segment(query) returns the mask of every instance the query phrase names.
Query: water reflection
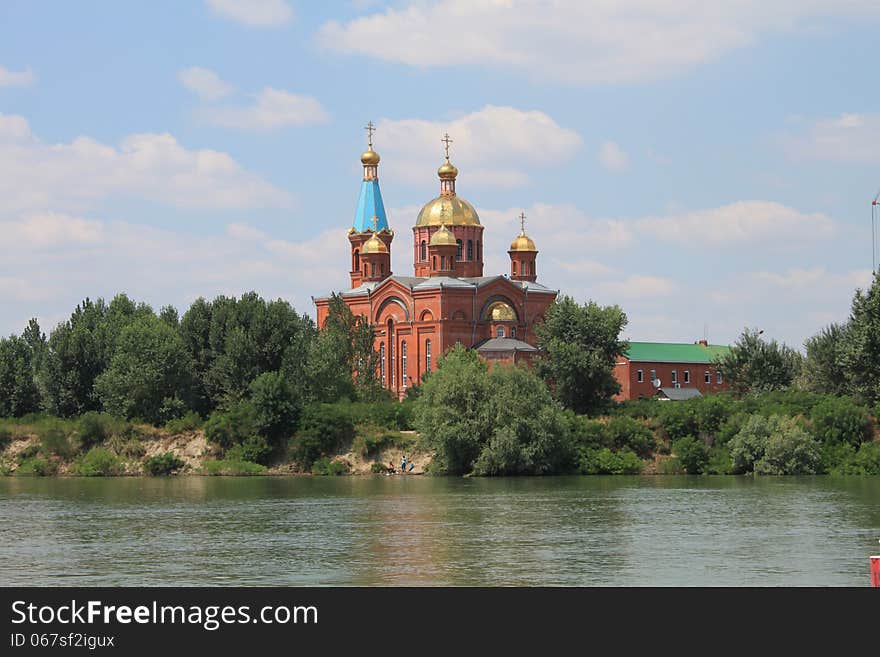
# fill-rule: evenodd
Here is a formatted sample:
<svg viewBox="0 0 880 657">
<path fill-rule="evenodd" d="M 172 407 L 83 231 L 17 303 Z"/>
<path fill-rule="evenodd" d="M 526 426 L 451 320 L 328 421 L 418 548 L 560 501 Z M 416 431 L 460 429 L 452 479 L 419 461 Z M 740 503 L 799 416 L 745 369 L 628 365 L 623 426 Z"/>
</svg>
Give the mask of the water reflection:
<svg viewBox="0 0 880 657">
<path fill-rule="evenodd" d="M 876 552 L 880 529 L 880 478 L 620 477 L 585 477 L 478 479 L 379 477 L 38 479 L 7 477 L 0 480 L 0 584 L 63 585 L 614 585 L 793 585 L 866 586 L 868 555 Z"/>
</svg>

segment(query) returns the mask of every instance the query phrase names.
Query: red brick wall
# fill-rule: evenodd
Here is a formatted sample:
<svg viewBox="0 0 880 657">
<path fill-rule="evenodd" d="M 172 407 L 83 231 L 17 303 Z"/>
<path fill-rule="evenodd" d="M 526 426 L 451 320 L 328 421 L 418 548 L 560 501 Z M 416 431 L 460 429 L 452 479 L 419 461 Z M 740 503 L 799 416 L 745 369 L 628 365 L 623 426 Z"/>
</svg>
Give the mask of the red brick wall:
<svg viewBox="0 0 880 657">
<path fill-rule="evenodd" d="M 619 401 L 623 400 L 636 399 L 640 397 L 653 397 L 656 393 L 656 389 L 652 384 L 650 374 L 652 369 L 656 371 L 656 375 L 661 381 L 662 387 L 673 387 L 672 378 L 672 371 L 677 369 L 678 381 L 682 388 L 696 388 L 703 394 L 718 392 L 728 389 L 727 381 L 723 380 L 721 384 L 717 384 L 717 373 L 715 368 L 712 364 L 689 363 L 630 362 L 627 358 L 622 358 L 617 361 L 614 371 L 614 375 L 621 387 L 621 391 L 614 399 Z M 710 374 L 710 384 L 705 384 L 704 373 L 708 370 Z M 638 383 L 638 370 L 643 370 L 643 383 Z M 685 370 L 690 371 L 690 383 L 685 383 Z"/>
</svg>

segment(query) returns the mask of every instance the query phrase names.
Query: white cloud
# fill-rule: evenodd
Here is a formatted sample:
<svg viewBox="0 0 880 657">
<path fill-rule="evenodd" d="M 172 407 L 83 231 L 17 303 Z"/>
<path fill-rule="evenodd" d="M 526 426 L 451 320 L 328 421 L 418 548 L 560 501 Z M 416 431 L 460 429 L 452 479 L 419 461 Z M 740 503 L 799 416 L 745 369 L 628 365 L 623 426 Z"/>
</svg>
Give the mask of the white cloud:
<svg viewBox="0 0 880 657">
<path fill-rule="evenodd" d="M 327 49 L 393 61 L 424 69 L 447 66 L 484 66 L 528 73 L 539 79 L 550 78 L 574 84 L 636 82 L 679 73 L 716 58 L 730 50 L 752 44 L 765 33 L 821 26 L 824 18 L 843 15 L 876 15 L 880 9 L 875 0 L 771 0 L 730 0 L 720 3 L 686 0 L 530 0 L 516 3 L 504 0 L 415 0 L 345 22 L 329 21 L 318 32 L 318 42 Z"/>
<path fill-rule="evenodd" d="M 617 173 L 622 172 L 628 169 L 630 160 L 628 155 L 615 141 L 605 141 L 601 147 L 598 156 L 600 163 L 606 170 Z"/>
<path fill-rule="evenodd" d="M 256 97 L 255 103 L 249 106 L 205 107 L 196 110 L 196 115 L 206 121 L 219 126 L 244 130 L 267 131 L 291 125 L 303 125 L 329 122 L 329 115 L 319 101 L 309 96 L 298 95 L 266 86 Z"/>
<path fill-rule="evenodd" d="M 848 163 L 869 164 L 880 164 L 880 113 L 868 114 L 858 114 L 850 113 L 834 118 L 825 118 L 809 121 L 801 119 L 795 121 L 802 129 L 800 134 L 790 134 L 782 137 L 781 142 L 788 155 L 795 160 L 814 159 Z"/>
<path fill-rule="evenodd" d="M 121 290 L 158 308 L 169 302 L 182 310 L 198 296 L 210 298 L 219 294 L 240 294 L 254 289 L 266 298 L 289 299 L 300 313 L 315 314 L 311 297 L 348 287 L 348 243 L 340 226 L 293 242 L 271 237 L 246 224 L 230 224 L 224 231 L 209 236 L 189 234 L 184 230 L 167 230 L 141 224 L 56 214 L 22 216 L 0 223 L 0 233 L 6 236 L 0 248 L 5 270 L 0 275 L 0 293 L 6 301 L 0 314 L 0 334 L 21 331 L 20 318 L 35 316 L 56 318 L 70 312 L 83 297 L 111 297 Z"/>
<path fill-rule="evenodd" d="M 37 78 L 29 68 L 19 72 L 11 71 L 0 65 L 0 88 L 10 86 L 26 86 L 32 84 Z"/>
<path fill-rule="evenodd" d="M 188 150 L 169 134 L 134 134 L 124 138 L 117 147 L 104 144 L 82 135 L 69 143 L 45 144 L 32 136 L 26 120 L 21 117 L 0 115 L 0 195 L 5 213 L 51 208 L 80 209 L 112 196 L 120 195 L 183 207 L 224 209 L 262 207 L 289 207 L 293 201 L 290 195 L 244 169 L 228 154 L 208 149 Z"/>
<path fill-rule="evenodd" d="M 722 245 L 766 242 L 772 248 L 807 242 L 818 242 L 831 236 L 835 230 L 835 224 L 831 219 L 820 213 L 804 214 L 797 210 L 775 202 L 763 201 L 740 201 L 720 207 L 657 217 L 640 218 L 634 225 L 635 229 L 661 240 L 689 245 Z"/>
<path fill-rule="evenodd" d="M 215 13 L 250 27 L 278 27 L 286 24 L 292 20 L 294 13 L 290 6 L 283 0 L 206 0 L 206 3 Z"/>
<path fill-rule="evenodd" d="M 384 158 L 383 165 L 395 175 L 412 182 L 423 181 L 443 162 L 443 145 L 439 139 L 448 132 L 452 141 L 450 152 L 451 159 L 461 172 L 461 178 L 468 187 L 488 186 L 509 187 L 523 184 L 528 178 L 528 167 L 554 165 L 569 159 L 583 144 L 578 132 L 560 126 L 544 112 L 522 110 L 511 107 L 487 105 L 481 109 L 449 120 L 404 119 L 400 120 L 383 119 L 379 121 L 374 143 Z"/>
<path fill-rule="evenodd" d="M 223 98 L 234 92 L 234 87 L 224 81 L 211 70 L 199 67 L 191 67 L 178 72 L 178 78 L 183 85 L 191 91 L 195 93 L 204 101 L 215 101 Z"/>
<path fill-rule="evenodd" d="M 650 276 L 633 274 L 622 280 L 607 281 L 598 284 L 595 288 L 598 294 L 607 299 L 621 299 L 626 300 L 630 299 L 653 298 L 670 295 L 675 289 L 674 283 L 667 278 L 656 276 Z"/>
</svg>

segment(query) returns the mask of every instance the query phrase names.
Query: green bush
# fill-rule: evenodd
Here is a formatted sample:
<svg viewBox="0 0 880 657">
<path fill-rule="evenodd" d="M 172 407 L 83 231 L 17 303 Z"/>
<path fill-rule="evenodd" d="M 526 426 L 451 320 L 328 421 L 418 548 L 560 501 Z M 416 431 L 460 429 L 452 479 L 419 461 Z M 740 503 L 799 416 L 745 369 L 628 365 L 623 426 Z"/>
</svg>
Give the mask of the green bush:
<svg viewBox="0 0 880 657">
<path fill-rule="evenodd" d="M 250 401 L 255 411 L 254 421 L 257 431 L 271 445 L 276 446 L 286 443 L 295 432 L 302 409 L 302 401 L 299 387 L 295 386 L 280 372 L 264 372 L 249 384 Z"/>
<path fill-rule="evenodd" d="M 717 433 L 715 434 L 713 444 L 716 446 L 725 446 L 739 433 L 750 416 L 748 413 L 739 411 L 734 413 L 722 422 Z"/>
<path fill-rule="evenodd" d="M 37 443 L 32 443 L 18 452 L 17 459 L 21 462 L 22 460 L 29 459 L 35 457 L 40 453 L 41 449 L 40 445 Z"/>
<path fill-rule="evenodd" d="M 107 449 L 99 447 L 95 447 L 79 458 L 73 467 L 73 472 L 81 476 L 91 477 L 94 476 L 110 476 L 122 474 L 123 470 L 122 464 L 117 456 Z"/>
<path fill-rule="evenodd" d="M 606 426 L 604 431 L 608 447 L 618 451 L 628 449 L 642 457 L 649 457 L 655 446 L 655 440 L 652 432 L 640 422 L 631 418 L 623 416 L 612 418 Z"/>
<path fill-rule="evenodd" d="M 756 462 L 754 469 L 756 474 L 778 475 L 815 474 L 820 466 L 820 452 L 818 443 L 796 421 L 790 420 L 781 424 L 778 430 L 772 433 L 767 440 L 763 458 Z"/>
<path fill-rule="evenodd" d="M 118 421 L 106 414 L 91 411 L 84 414 L 79 420 L 77 428 L 77 436 L 82 449 L 86 450 L 96 445 L 100 445 L 110 438 L 118 424 Z"/>
<path fill-rule="evenodd" d="M 378 462 L 373 462 L 370 469 L 371 473 L 378 474 L 383 474 L 388 472 L 389 470 L 388 466 Z"/>
<path fill-rule="evenodd" d="M 225 412 L 214 412 L 205 423 L 204 427 L 206 438 L 210 441 L 224 448 L 229 448 L 241 443 L 257 434 L 256 419 L 256 410 L 250 402 L 242 401 L 232 406 Z"/>
<path fill-rule="evenodd" d="M 726 395 L 720 394 L 713 394 L 685 402 L 693 406 L 695 418 L 700 432 L 714 439 L 735 407 L 735 401 Z"/>
<path fill-rule="evenodd" d="M 383 431 L 378 433 L 368 430 L 361 429 L 358 436 L 354 440 L 352 444 L 352 451 L 364 458 L 374 456 L 383 450 L 394 447 L 411 448 L 413 441 L 409 440 L 409 436 L 405 436 L 398 432 Z"/>
<path fill-rule="evenodd" d="M 257 463 L 264 465 L 269 465 L 272 460 L 274 450 L 262 436 L 253 436 L 248 438 L 241 444 L 233 446 L 226 451 L 225 458 L 232 461 L 245 461 Z"/>
<path fill-rule="evenodd" d="M 846 442 L 842 443 L 833 442 L 820 445 L 820 462 L 819 471 L 826 473 L 834 472 L 839 473 L 841 467 L 852 459 L 857 454 L 857 449 L 852 445 Z"/>
<path fill-rule="evenodd" d="M 679 458 L 674 456 L 661 459 L 658 463 L 658 473 L 665 475 L 677 475 L 684 474 L 685 470 Z"/>
<path fill-rule="evenodd" d="M 312 466 L 312 473 L 316 475 L 327 476 L 336 476 L 346 474 L 349 472 L 349 466 L 345 463 L 341 461 L 332 461 L 327 457 L 322 457 L 314 462 Z"/>
<path fill-rule="evenodd" d="M 194 431 L 202 427 L 203 421 L 200 415 L 194 411 L 190 411 L 181 417 L 168 421 L 165 426 L 166 432 L 173 435 L 179 434 L 185 432 Z"/>
<path fill-rule="evenodd" d="M 861 444 L 858 451 L 833 471 L 834 474 L 853 475 L 880 475 L 880 442 L 866 442 Z"/>
<path fill-rule="evenodd" d="M 608 440 L 605 431 L 605 423 L 595 420 L 590 419 L 585 416 L 576 414 L 572 411 L 566 410 L 563 415 L 569 427 L 569 431 L 577 445 L 586 448 L 593 448 L 598 449 L 608 444 Z"/>
<path fill-rule="evenodd" d="M 143 465 L 145 473 L 151 476 L 155 476 L 170 475 L 171 473 L 184 467 L 185 463 L 172 452 L 166 452 L 161 454 L 155 455 L 145 460 Z"/>
<path fill-rule="evenodd" d="M 673 442 L 672 449 L 679 461 L 683 469 L 689 474 L 702 474 L 706 469 L 709 459 L 709 450 L 703 442 L 691 436 L 686 436 Z"/>
<path fill-rule="evenodd" d="M 658 424 L 668 439 L 673 441 L 679 438 L 698 433 L 699 427 L 694 405 L 687 401 L 672 402 L 662 401 L 661 411 L 657 415 Z"/>
<path fill-rule="evenodd" d="M 203 465 L 203 470 L 206 474 L 214 476 L 248 476 L 261 475 L 266 472 L 266 467 L 259 464 L 246 461 L 220 460 L 208 460 Z"/>
<path fill-rule="evenodd" d="M 579 473 L 584 474 L 637 474 L 641 472 L 644 466 L 643 461 L 632 451 L 625 449 L 616 453 L 607 448 L 603 448 L 599 450 L 584 449 L 581 453 L 579 461 Z"/>
<path fill-rule="evenodd" d="M 42 449 L 48 454 L 55 455 L 65 460 L 70 458 L 75 451 L 63 430 L 57 428 L 53 428 L 43 433 L 41 440 Z"/>
<path fill-rule="evenodd" d="M 338 447 L 354 439 L 354 427 L 349 416 L 336 405 L 330 404 L 319 404 L 306 407 L 301 419 L 300 429 L 290 444 L 290 457 L 302 467 L 308 469 L 318 458 L 331 452 Z"/>
<path fill-rule="evenodd" d="M 847 443 L 857 448 L 870 434 L 870 419 L 866 410 L 854 403 L 851 399 L 840 397 L 828 397 L 814 406 L 810 414 L 813 435 L 823 444 L 834 443 Z"/>
<path fill-rule="evenodd" d="M 57 471 L 57 467 L 55 463 L 43 457 L 37 457 L 35 456 L 21 460 L 15 474 L 21 476 L 51 476 Z"/>
<path fill-rule="evenodd" d="M 733 470 L 733 464 L 729 450 L 723 446 L 715 446 L 709 450 L 709 458 L 706 466 L 704 472 L 708 474 L 721 475 L 731 474 Z"/>
</svg>

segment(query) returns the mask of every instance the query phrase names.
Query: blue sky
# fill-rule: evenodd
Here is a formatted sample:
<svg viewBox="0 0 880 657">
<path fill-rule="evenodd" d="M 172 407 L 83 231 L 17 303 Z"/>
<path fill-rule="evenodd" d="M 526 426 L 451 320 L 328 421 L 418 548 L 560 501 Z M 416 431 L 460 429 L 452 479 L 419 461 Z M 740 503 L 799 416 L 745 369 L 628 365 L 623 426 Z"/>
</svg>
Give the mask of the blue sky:
<svg viewBox="0 0 880 657">
<path fill-rule="evenodd" d="M 48 331 L 84 297 L 110 297 L 119 290 L 158 307 L 169 302 L 182 310 L 195 298 L 254 291 L 288 299 L 299 311 L 314 314 L 311 297 L 347 287 L 348 243 L 345 237 L 357 203 L 367 120 L 376 122 L 382 191 L 396 239 L 391 253 L 394 273 L 411 274 L 411 227 L 421 205 L 437 195 L 442 132 L 450 132 L 459 193 L 475 205 L 486 228 L 486 274 L 507 272 L 507 246 L 517 231 L 520 210 L 539 249 L 539 280 L 579 299 L 619 304 L 628 314 L 627 338 L 689 342 L 707 334 L 712 342 L 731 343 L 746 325 L 797 347 L 828 322 L 845 320 L 853 292 L 869 282 L 871 266 L 870 201 L 880 187 L 880 118 L 876 41 L 880 7 L 874 0 L 731 0 L 720 6 L 687 0 L 643 0 L 558 2 L 304 2 L 300 0 L 156 0 L 149 2 L 3 0 L 0 14 L 0 333 L 19 332 L 34 315 Z"/>
</svg>

